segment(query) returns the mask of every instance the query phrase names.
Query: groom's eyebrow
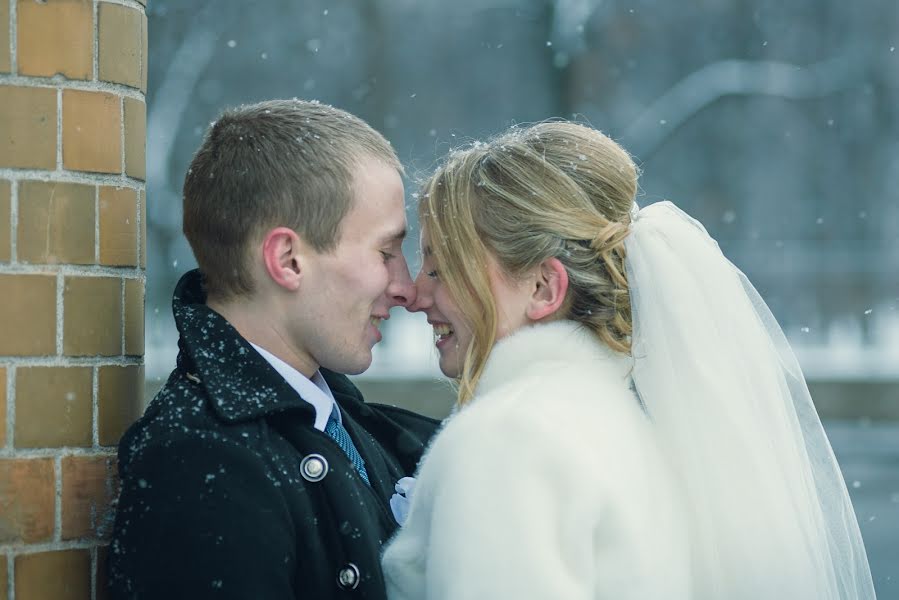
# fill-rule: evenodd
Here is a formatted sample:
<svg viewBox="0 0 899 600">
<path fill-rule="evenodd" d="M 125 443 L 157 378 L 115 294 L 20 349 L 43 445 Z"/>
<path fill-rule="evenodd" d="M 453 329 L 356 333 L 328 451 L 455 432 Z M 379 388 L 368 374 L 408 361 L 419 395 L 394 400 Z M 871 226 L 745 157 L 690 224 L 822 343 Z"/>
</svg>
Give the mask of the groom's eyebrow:
<svg viewBox="0 0 899 600">
<path fill-rule="evenodd" d="M 422 256 L 424 257 L 428 257 L 432 255 L 432 248 L 428 245 L 427 245 L 422 248 Z"/>
<path fill-rule="evenodd" d="M 407 234 L 406 228 L 399 229 L 400 230 L 386 234 L 382 239 L 382 243 L 402 242 L 405 238 Z"/>
</svg>

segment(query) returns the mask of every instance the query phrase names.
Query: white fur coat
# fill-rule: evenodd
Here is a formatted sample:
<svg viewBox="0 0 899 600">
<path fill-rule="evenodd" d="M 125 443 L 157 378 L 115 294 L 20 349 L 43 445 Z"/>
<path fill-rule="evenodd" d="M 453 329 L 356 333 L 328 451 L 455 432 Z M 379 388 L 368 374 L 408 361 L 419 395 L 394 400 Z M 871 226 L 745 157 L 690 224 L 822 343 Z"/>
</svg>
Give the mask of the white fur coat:
<svg viewBox="0 0 899 600">
<path fill-rule="evenodd" d="M 383 563 L 389 600 L 605 599 L 634 600 L 689 598 L 689 564 L 685 525 L 665 461 L 652 439 L 650 424 L 630 386 L 631 358 L 615 353 L 574 322 L 564 321 L 525 328 L 499 342 L 492 352 L 473 401 L 449 419 L 435 439 L 421 464 L 407 522 L 384 550 Z"/>
</svg>

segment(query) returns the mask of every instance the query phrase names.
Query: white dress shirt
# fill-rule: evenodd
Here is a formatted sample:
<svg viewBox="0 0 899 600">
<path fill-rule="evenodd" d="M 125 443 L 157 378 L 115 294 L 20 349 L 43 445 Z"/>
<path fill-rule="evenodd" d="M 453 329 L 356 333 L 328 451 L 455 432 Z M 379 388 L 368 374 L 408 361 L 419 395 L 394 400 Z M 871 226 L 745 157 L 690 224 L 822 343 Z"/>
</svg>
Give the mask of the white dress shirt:
<svg viewBox="0 0 899 600">
<path fill-rule="evenodd" d="M 273 367 L 300 396 L 304 400 L 313 406 L 316 414 L 314 427 L 323 433 L 336 402 L 330 389 L 319 370 L 315 372 L 311 380 L 285 362 L 259 346 L 250 342 L 251 346 Z M 342 420 L 338 409 L 337 414 L 338 421 Z"/>
</svg>

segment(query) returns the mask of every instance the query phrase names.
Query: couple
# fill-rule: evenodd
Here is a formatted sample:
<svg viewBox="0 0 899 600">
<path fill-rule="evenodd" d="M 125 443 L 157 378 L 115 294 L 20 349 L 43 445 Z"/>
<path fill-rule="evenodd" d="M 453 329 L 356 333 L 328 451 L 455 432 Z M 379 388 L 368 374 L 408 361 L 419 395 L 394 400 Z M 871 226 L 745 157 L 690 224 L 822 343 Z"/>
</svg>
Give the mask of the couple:
<svg viewBox="0 0 899 600">
<path fill-rule="evenodd" d="M 450 155 L 426 183 L 418 205 L 424 265 L 413 284 L 400 250 L 405 228 L 401 166 L 387 141 L 355 116 L 314 102 L 272 101 L 228 111 L 212 126 L 193 161 L 184 185 L 184 229 L 201 269 L 178 282 L 173 304 L 180 337 L 178 363 L 162 391 L 119 444 L 121 493 L 108 563 L 113 598 L 656 599 L 873 599 L 868 563 L 846 489 L 797 364 L 772 316 L 744 276 L 726 260 L 701 225 L 668 203 L 636 208 L 637 169 L 625 151 L 596 130 L 561 121 L 517 129 Z M 458 382 L 458 407 L 438 432 L 438 423 L 397 408 L 367 404 L 345 376 L 368 368 L 380 321 L 397 305 L 424 312 L 434 328 L 442 372 Z"/>
</svg>

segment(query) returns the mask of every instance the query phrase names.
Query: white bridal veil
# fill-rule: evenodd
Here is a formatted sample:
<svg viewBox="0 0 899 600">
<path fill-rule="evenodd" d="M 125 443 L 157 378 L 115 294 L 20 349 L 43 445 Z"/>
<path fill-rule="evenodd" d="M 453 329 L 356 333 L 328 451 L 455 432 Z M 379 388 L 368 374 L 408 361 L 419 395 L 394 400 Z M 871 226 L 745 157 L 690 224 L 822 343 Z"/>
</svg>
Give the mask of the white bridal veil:
<svg viewBox="0 0 899 600">
<path fill-rule="evenodd" d="M 636 212 L 626 246 L 634 324 L 633 345 L 635 385 L 679 478 L 689 509 L 695 599 L 759 600 L 764 599 L 817 600 L 873 599 L 875 595 L 866 555 L 846 486 L 807 389 L 801 370 L 778 324 L 745 275 L 727 260 L 703 226 L 669 202 L 660 202 Z"/>
</svg>

